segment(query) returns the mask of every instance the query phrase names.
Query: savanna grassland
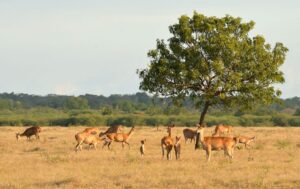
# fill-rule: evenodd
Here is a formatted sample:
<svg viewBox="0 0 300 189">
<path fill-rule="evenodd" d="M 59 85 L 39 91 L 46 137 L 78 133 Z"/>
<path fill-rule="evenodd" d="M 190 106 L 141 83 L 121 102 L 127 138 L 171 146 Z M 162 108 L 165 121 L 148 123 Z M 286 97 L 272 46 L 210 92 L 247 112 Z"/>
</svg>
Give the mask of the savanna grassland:
<svg viewBox="0 0 300 189">
<path fill-rule="evenodd" d="M 204 150 L 194 150 L 194 144 L 185 144 L 182 140 L 182 149 L 181 160 L 175 161 L 174 151 L 172 151 L 173 160 L 169 161 L 161 159 L 160 139 L 166 135 L 166 129 L 162 126 L 158 132 L 156 128 L 144 127 L 137 127 L 130 141 L 131 149 L 126 146 L 122 151 L 121 144 L 113 143 L 111 150 L 101 148 L 102 144 L 98 145 L 98 150 L 89 150 L 85 144 L 83 151 L 75 153 L 74 149 L 76 142 L 74 137 L 75 133 L 82 131 L 85 127 L 44 127 L 40 137 L 40 141 L 33 140 L 28 143 L 24 137 L 16 141 L 15 133 L 23 131 L 25 127 L 0 127 L 0 189 L 70 188 L 124 188 L 128 189 L 133 188 L 219 188 L 232 189 L 247 188 L 252 189 L 256 188 L 273 189 L 295 189 L 300 188 L 300 128 L 252 127 L 246 128 L 236 127 L 234 131 L 236 135 L 256 136 L 257 140 L 252 145 L 251 149 L 247 150 L 243 148 L 235 150 L 233 162 L 231 164 L 222 152 L 213 152 L 210 164 L 206 162 Z M 142 158 L 139 153 L 140 140 L 146 138 L 146 156 Z M 182 127 L 175 127 L 172 135 L 182 135 Z M 210 135 L 213 128 L 206 129 L 206 135 Z M 127 127 L 125 132 L 130 131 Z M 106 127 L 102 127 L 103 132 Z"/>
</svg>

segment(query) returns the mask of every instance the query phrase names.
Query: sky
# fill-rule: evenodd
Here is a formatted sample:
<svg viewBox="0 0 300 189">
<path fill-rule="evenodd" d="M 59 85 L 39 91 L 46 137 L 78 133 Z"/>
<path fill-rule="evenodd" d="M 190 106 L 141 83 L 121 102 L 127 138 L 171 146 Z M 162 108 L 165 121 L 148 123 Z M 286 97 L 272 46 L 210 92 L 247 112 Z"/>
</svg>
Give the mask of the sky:
<svg viewBox="0 0 300 189">
<path fill-rule="evenodd" d="M 237 17 L 241 17 L 245 22 L 252 20 L 256 23 L 255 28 L 252 33 L 256 35 L 263 35 L 268 43 L 274 46 L 275 42 L 281 42 L 289 48 L 285 64 L 280 69 L 284 72 L 286 81 L 284 84 L 276 86 L 283 91 L 282 98 L 300 96 L 300 79 L 299 75 L 300 65 L 300 10 L 300 1 L 292 0 L 254 0 L 250 1 L 232 0 L 153 0 L 149 1 L 135 0 L 91 0 L 87 1 L 79 0 L 0 0 L 0 93 L 5 92 L 24 93 L 41 95 L 52 94 L 72 95 L 89 94 L 103 95 L 107 96 L 113 94 L 132 94 L 138 92 L 140 80 L 135 70 L 146 68 L 149 63 L 147 52 L 155 47 L 156 39 L 166 39 L 170 37 L 168 26 L 176 23 L 181 15 L 191 16 L 194 10 L 207 16 L 223 17 L 227 14 Z"/>
</svg>

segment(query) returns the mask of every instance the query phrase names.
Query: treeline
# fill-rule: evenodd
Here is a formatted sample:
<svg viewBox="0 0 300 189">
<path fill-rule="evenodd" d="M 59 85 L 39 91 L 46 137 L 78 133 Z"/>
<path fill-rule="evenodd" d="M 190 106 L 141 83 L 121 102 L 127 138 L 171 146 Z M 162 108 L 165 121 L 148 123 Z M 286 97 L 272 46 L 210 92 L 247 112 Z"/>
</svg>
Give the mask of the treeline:
<svg viewBox="0 0 300 189">
<path fill-rule="evenodd" d="M 46 125 L 53 126 L 58 125 L 62 126 L 79 125 L 115 125 L 120 124 L 129 126 L 136 125 L 147 125 L 151 126 L 164 125 L 172 123 L 184 126 L 193 126 L 198 122 L 199 116 L 199 110 L 195 109 L 191 100 L 186 99 L 180 107 L 174 106 L 169 98 L 150 97 L 145 93 L 137 93 L 133 95 L 112 95 L 108 97 L 88 94 L 75 97 L 74 96 L 54 95 L 41 96 L 35 95 L 7 93 L 2 93 L 0 96 L 0 125 L 14 125 L 18 126 L 25 125 Z M 282 99 L 281 102 L 267 106 L 258 105 L 251 110 L 247 111 L 242 111 L 237 108 L 227 109 L 220 107 L 212 107 L 209 111 L 206 121 L 208 125 L 212 125 L 220 123 L 235 125 L 248 126 L 300 126 L 300 98 L 294 97 L 295 98 Z"/>
</svg>

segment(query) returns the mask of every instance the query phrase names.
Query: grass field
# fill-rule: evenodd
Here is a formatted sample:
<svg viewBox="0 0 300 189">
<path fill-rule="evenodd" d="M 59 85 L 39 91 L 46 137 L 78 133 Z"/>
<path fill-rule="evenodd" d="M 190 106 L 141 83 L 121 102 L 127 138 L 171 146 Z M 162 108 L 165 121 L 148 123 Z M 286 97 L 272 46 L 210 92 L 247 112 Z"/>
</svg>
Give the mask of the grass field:
<svg viewBox="0 0 300 189">
<path fill-rule="evenodd" d="M 233 162 L 231 163 L 224 157 L 223 152 L 216 152 L 212 154 L 211 162 L 207 163 L 205 157 L 205 152 L 201 150 L 194 151 L 194 144 L 185 144 L 182 140 L 182 149 L 181 160 L 175 161 L 174 151 L 172 151 L 173 161 L 162 160 L 161 155 L 160 140 L 166 133 L 166 129 L 162 128 L 157 132 L 155 128 L 143 127 L 137 127 L 130 141 L 131 149 L 126 148 L 122 150 L 121 144 L 113 143 L 112 150 L 104 149 L 99 145 L 97 150 L 88 150 L 86 145 L 83 151 L 75 153 L 74 149 L 76 142 L 74 138 L 74 134 L 84 129 L 84 127 L 44 127 L 39 141 L 33 140 L 29 142 L 24 138 L 16 142 L 15 133 L 23 131 L 24 127 L 0 127 L 0 189 L 67 188 L 80 188 L 84 189 L 95 188 L 122 188 L 126 189 L 135 188 L 203 188 L 208 189 L 212 188 L 225 189 L 255 188 L 274 189 L 295 189 L 300 188 L 300 128 L 251 127 L 247 128 L 236 127 L 233 133 L 249 136 L 256 135 L 257 139 L 250 150 L 243 149 L 235 150 Z M 139 153 L 140 140 L 146 138 L 146 156 L 142 158 Z M 182 134 L 182 128 L 176 127 L 173 132 L 173 136 Z M 208 128 L 205 135 L 210 135 L 212 128 Z"/>
</svg>

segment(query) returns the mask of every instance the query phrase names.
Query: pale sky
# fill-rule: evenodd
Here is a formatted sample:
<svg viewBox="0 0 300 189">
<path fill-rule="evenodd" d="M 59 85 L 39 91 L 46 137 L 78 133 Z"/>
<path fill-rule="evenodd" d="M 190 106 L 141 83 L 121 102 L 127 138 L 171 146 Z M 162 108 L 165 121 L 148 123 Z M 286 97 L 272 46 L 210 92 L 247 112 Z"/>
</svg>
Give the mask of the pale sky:
<svg viewBox="0 0 300 189">
<path fill-rule="evenodd" d="M 42 95 L 51 94 L 57 94 L 78 95 L 87 93 L 100 95 L 121 94 L 132 94 L 138 92 L 139 80 L 136 70 L 140 68 L 145 68 L 149 63 L 147 56 L 148 50 L 155 48 L 156 39 L 166 39 L 170 37 L 168 26 L 174 24 L 181 15 L 185 14 L 191 16 L 194 10 L 206 15 L 222 17 L 226 14 L 241 18 L 245 21 L 254 20 L 256 24 L 253 33 L 263 35 L 269 43 L 281 42 L 289 48 L 286 61 L 282 69 L 285 74 L 286 82 L 278 87 L 283 91 L 282 98 L 300 96 L 300 61 L 300 1 L 294 0 L 254 0 L 250 1 L 234 0 L 156 0 L 147 1 L 137 0 L 90 0 L 86 1 L 80 0 L 0 0 L 0 93 L 5 92 L 25 93 Z"/>
</svg>

